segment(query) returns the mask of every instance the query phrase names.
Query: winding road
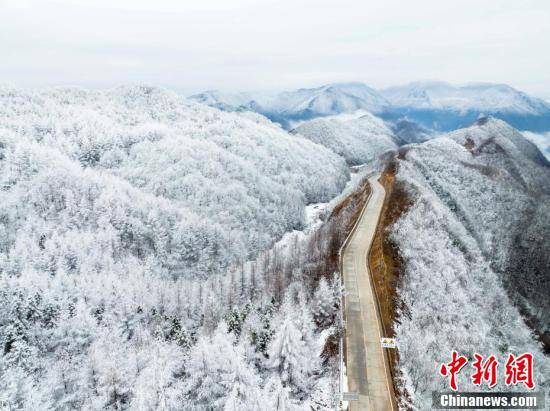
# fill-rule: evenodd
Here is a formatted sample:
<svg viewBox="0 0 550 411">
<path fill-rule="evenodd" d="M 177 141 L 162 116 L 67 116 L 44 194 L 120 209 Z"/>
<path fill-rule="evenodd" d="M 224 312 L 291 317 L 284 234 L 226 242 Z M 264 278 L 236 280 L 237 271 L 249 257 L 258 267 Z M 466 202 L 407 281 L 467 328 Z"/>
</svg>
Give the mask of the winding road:
<svg viewBox="0 0 550 411">
<path fill-rule="evenodd" d="M 342 256 L 342 266 L 345 290 L 344 314 L 345 318 L 345 353 L 349 396 L 355 397 L 349 404 L 349 410 L 387 411 L 397 409 L 387 356 L 381 346 L 382 327 L 375 293 L 367 263 L 367 259 L 384 202 L 385 191 L 382 185 L 378 182 L 379 174 L 369 177 L 371 193 L 368 201 L 362 212 L 357 223 L 344 246 Z"/>
</svg>

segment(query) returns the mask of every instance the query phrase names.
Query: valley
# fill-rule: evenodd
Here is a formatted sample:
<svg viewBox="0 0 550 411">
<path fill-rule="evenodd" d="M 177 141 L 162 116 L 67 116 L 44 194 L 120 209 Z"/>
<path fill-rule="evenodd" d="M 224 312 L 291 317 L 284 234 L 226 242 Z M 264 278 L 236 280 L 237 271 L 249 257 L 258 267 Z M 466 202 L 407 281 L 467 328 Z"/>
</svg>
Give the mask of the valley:
<svg viewBox="0 0 550 411">
<path fill-rule="evenodd" d="M 433 409 L 548 409 L 550 399 L 550 0 L 385 1 L 239 0 L 0 0 L 0 391 L 0 411 L 425 411 Z"/>
</svg>

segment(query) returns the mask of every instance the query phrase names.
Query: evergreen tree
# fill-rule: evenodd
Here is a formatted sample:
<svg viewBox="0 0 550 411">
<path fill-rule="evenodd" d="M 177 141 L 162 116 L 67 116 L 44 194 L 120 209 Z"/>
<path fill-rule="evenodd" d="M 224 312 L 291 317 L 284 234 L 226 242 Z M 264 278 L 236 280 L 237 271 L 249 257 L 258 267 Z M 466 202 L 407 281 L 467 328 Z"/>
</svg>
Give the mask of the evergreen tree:
<svg viewBox="0 0 550 411">
<path fill-rule="evenodd" d="M 308 391 L 311 384 L 310 378 L 312 373 L 311 360 L 312 356 L 304 340 L 304 335 L 300 329 L 296 325 L 295 315 L 291 312 L 291 308 L 290 304 L 284 304 L 281 311 L 279 323 L 275 333 L 269 345 L 268 352 L 267 367 L 277 371 L 283 384 L 298 392 L 304 393 Z"/>
<path fill-rule="evenodd" d="M 269 379 L 265 385 L 264 389 L 265 397 L 269 399 L 269 405 L 268 409 L 276 411 L 297 411 L 301 408 L 291 399 L 291 392 L 290 388 L 284 386 L 278 376 L 274 376 Z"/>
<path fill-rule="evenodd" d="M 260 381 L 256 371 L 245 362 L 244 355 L 242 348 L 234 345 L 234 339 L 227 331 L 226 326 L 219 326 L 212 337 L 201 337 L 191 351 L 189 359 L 186 364 L 185 398 L 194 406 L 199 408 L 240 409 L 250 410 L 261 409 L 260 395 L 258 387 Z"/>
<path fill-rule="evenodd" d="M 317 289 L 315 291 L 313 298 L 313 313 L 316 324 L 320 327 L 325 328 L 333 324 L 337 313 L 338 301 L 332 287 L 328 283 L 326 279 L 322 277 L 319 282 Z"/>
</svg>

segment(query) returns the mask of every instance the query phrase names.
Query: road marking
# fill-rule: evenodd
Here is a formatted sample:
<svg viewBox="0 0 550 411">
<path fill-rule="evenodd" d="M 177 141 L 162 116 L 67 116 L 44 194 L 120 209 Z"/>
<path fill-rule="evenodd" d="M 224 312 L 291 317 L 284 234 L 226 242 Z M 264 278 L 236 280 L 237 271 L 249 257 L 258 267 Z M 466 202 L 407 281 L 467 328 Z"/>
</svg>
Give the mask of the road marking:
<svg viewBox="0 0 550 411">
<path fill-rule="evenodd" d="M 392 383 L 388 368 L 386 352 L 381 345 L 382 332 L 375 292 L 367 265 L 368 254 L 376 229 L 385 196 L 384 189 L 377 180 L 378 176 L 369 179 L 371 190 L 367 204 L 363 209 L 350 235 L 346 240 L 340 252 L 343 281 L 346 291 L 344 309 L 346 318 L 345 323 L 346 359 L 348 382 L 348 389 L 353 393 L 357 393 L 358 399 L 349 404 L 350 410 L 386 411 L 396 409 Z"/>
<path fill-rule="evenodd" d="M 359 394 L 355 392 L 344 392 L 342 395 L 342 400 L 345 401 L 358 401 L 359 399 Z"/>
</svg>

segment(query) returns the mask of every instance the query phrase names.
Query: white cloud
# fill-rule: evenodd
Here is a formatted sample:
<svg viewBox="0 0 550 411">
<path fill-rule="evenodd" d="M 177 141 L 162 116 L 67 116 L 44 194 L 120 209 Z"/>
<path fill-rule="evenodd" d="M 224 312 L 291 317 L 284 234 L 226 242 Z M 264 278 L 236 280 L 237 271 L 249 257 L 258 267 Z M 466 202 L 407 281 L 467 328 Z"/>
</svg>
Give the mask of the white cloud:
<svg viewBox="0 0 550 411">
<path fill-rule="evenodd" d="M 191 92 L 209 88 L 220 88 L 228 90 L 281 88 L 312 85 L 339 80 L 359 80 L 378 87 L 420 79 L 440 79 L 455 82 L 480 81 L 504 82 L 536 94 L 550 95 L 550 54 L 550 3 L 546 1 L 516 1 L 483 2 L 468 0 L 457 2 L 424 1 L 408 2 L 390 0 L 382 2 L 288 0 L 215 0 L 189 1 L 152 0 L 116 1 L 100 0 L 26 1 L 23 8 L 20 0 L 0 1 L 0 80 L 30 86 L 77 84 L 85 86 L 107 86 L 128 82 L 148 82 Z"/>
</svg>

